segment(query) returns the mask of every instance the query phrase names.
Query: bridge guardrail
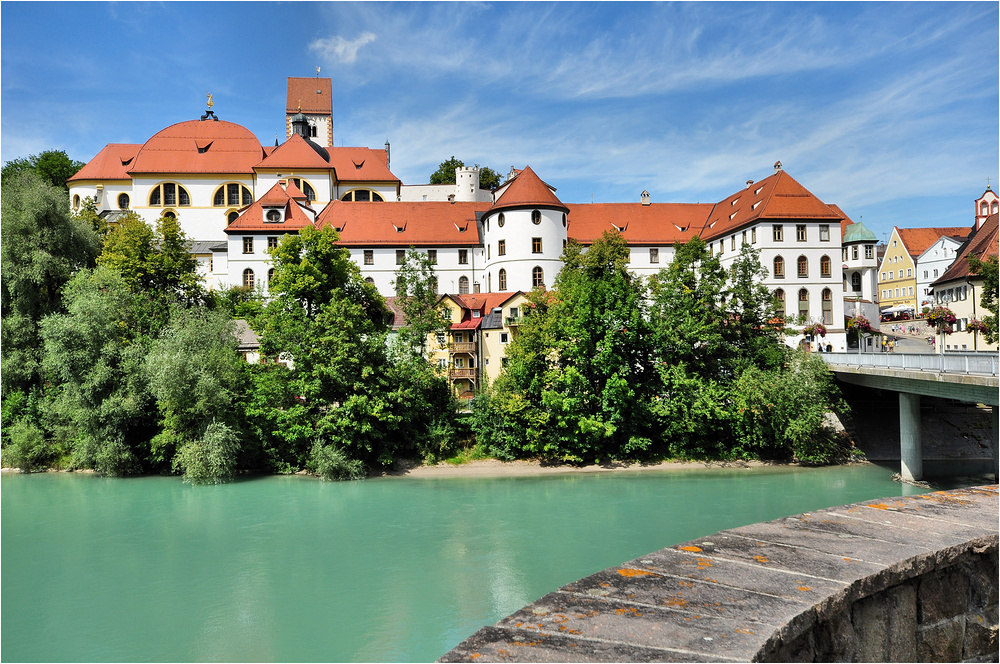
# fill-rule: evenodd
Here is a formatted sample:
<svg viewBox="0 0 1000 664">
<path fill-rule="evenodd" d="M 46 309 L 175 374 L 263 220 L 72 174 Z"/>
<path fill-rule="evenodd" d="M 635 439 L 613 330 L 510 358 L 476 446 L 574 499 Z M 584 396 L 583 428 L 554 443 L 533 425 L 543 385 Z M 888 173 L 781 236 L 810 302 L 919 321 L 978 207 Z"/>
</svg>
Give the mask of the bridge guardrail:
<svg viewBox="0 0 1000 664">
<path fill-rule="evenodd" d="M 909 370 L 998 376 L 999 355 L 990 353 L 954 355 L 928 354 L 856 353 L 847 353 L 826 353 L 818 355 L 829 364 L 835 364 L 862 367 L 891 368 Z"/>
</svg>

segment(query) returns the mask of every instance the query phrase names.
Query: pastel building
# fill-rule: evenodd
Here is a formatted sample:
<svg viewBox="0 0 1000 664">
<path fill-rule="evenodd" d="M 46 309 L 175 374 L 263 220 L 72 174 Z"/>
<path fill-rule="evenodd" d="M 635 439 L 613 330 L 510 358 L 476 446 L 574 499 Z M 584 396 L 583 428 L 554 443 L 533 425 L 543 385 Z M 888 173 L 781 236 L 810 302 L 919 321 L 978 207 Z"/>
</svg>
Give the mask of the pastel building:
<svg viewBox="0 0 1000 664">
<path fill-rule="evenodd" d="M 894 227 L 878 271 L 879 277 L 880 304 L 883 309 L 894 307 L 911 307 L 915 312 L 919 311 L 919 295 L 917 281 L 917 258 L 941 237 L 946 236 L 961 242 L 967 238 L 970 229 L 962 227 L 928 228 L 904 228 Z"/>
</svg>

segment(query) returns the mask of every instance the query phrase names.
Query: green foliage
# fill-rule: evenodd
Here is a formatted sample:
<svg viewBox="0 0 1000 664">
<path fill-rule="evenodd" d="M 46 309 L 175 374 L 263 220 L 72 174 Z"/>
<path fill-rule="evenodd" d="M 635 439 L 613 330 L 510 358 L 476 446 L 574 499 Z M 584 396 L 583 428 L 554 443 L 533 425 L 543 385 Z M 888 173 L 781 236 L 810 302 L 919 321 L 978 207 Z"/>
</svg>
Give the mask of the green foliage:
<svg viewBox="0 0 1000 664">
<path fill-rule="evenodd" d="M 349 458 L 343 451 L 332 445 L 316 442 L 311 450 L 309 466 L 311 470 L 325 480 L 338 481 L 359 480 L 365 477 L 364 465 L 358 460 Z"/>
<path fill-rule="evenodd" d="M 985 279 L 981 289 L 980 306 L 991 314 L 983 316 L 981 320 L 987 325 L 988 329 L 982 336 L 987 343 L 996 343 L 1000 337 L 1000 327 L 998 327 L 998 291 L 1000 291 L 1000 280 L 998 280 L 998 269 L 999 265 L 997 256 L 990 256 L 984 261 L 974 255 L 969 257 L 970 270 Z"/>
<path fill-rule="evenodd" d="M 480 167 L 479 182 L 480 189 L 492 190 L 491 191 L 496 189 L 503 183 L 503 177 L 499 173 L 488 167 Z"/>
<path fill-rule="evenodd" d="M 13 389 L 27 389 L 42 382 L 41 366 L 42 358 L 39 324 L 44 316 L 62 311 L 62 289 L 72 275 L 83 267 L 92 266 L 98 251 L 100 239 L 88 225 L 69 215 L 65 192 L 41 181 L 35 173 L 29 171 L 4 176 L 2 185 L 0 237 L 0 307 L 2 311 L 2 377 L 3 395 Z"/>
<path fill-rule="evenodd" d="M 38 427 L 27 420 L 20 419 L 6 432 L 10 438 L 3 450 L 3 463 L 9 467 L 19 468 L 22 472 L 29 473 L 44 469 L 49 457 L 49 450 L 46 444 L 44 432 Z"/>
<path fill-rule="evenodd" d="M 199 440 L 187 443 L 180 448 L 173 461 L 174 469 L 183 472 L 184 481 L 194 484 L 216 484 L 231 479 L 235 474 L 240 446 L 239 438 L 236 431 L 221 423 L 213 422 L 207 426 L 203 437 Z"/>
<path fill-rule="evenodd" d="M 78 161 L 71 160 L 63 150 L 49 150 L 24 158 L 18 158 L 4 163 L 0 176 L 3 182 L 16 178 L 23 173 L 31 173 L 37 175 L 43 182 L 63 190 L 63 192 L 68 191 L 67 181 L 86 164 Z"/>
<path fill-rule="evenodd" d="M 465 166 L 464 162 L 452 156 L 440 164 L 438 168 L 430 177 L 429 184 L 456 184 L 456 169 Z M 487 167 L 480 167 L 479 182 L 480 189 L 494 190 L 502 184 L 502 176 L 491 168 Z"/>
<path fill-rule="evenodd" d="M 437 280 L 434 269 L 434 265 L 426 254 L 411 247 L 407 252 L 404 261 L 397 269 L 393 283 L 396 294 L 396 303 L 402 312 L 405 323 L 398 331 L 398 352 L 405 354 L 414 353 L 421 358 L 426 357 L 428 336 L 437 333 L 445 333 L 451 324 L 445 313 L 447 309 L 438 307 Z"/>
</svg>

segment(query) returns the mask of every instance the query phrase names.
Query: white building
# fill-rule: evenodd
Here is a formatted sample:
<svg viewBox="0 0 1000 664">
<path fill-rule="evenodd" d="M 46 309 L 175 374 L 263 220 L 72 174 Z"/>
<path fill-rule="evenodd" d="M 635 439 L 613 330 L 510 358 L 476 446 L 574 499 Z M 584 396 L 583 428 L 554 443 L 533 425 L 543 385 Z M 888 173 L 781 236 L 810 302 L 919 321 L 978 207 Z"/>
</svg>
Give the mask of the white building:
<svg viewBox="0 0 1000 664">
<path fill-rule="evenodd" d="M 916 292 L 918 296 L 917 301 L 919 312 L 924 306 L 933 306 L 934 298 L 932 293 L 931 284 L 947 271 L 954 262 L 963 243 L 962 239 L 951 236 L 942 236 L 917 257 L 915 270 L 917 279 Z"/>
</svg>

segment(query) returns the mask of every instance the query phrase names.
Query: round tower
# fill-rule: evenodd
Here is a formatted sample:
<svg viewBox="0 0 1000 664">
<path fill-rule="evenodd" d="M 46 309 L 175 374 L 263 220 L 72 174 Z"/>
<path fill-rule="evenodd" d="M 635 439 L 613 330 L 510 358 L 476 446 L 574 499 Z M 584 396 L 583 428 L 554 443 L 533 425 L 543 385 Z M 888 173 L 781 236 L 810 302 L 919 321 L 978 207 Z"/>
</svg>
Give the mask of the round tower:
<svg viewBox="0 0 1000 664">
<path fill-rule="evenodd" d="M 486 249 L 485 284 L 487 292 L 529 291 L 536 287 L 551 288 L 562 264 L 560 259 L 568 234 L 568 208 L 554 195 L 554 190 L 538 178 L 539 177 L 527 166 L 506 187 L 503 193 L 482 219 L 484 244 Z"/>
<path fill-rule="evenodd" d="M 478 199 L 476 195 L 479 187 L 479 179 L 480 167 L 477 165 L 473 167 L 456 167 L 456 183 L 455 200 L 459 202 L 474 202 Z"/>
</svg>

